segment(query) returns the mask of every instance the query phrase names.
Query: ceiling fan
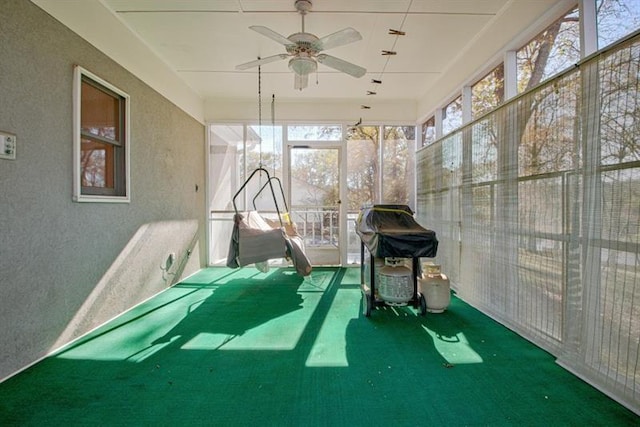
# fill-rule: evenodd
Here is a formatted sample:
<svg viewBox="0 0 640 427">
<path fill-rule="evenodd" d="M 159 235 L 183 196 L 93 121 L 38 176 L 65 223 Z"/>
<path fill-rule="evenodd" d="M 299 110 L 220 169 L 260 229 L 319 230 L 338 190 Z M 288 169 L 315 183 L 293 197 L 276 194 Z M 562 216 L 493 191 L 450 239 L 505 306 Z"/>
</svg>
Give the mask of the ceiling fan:
<svg viewBox="0 0 640 427">
<path fill-rule="evenodd" d="M 294 6 L 302 18 L 302 31 L 286 37 L 264 26 L 250 26 L 249 28 L 285 46 L 287 52 L 252 61 L 236 66 L 236 70 L 243 70 L 292 57 L 289 61 L 289 68 L 295 73 L 294 88 L 301 90 L 308 86 L 308 75 L 316 71 L 318 62 L 329 67 L 357 78 L 361 77 L 366 73 L 366 69 L 336 57 L 322 53 L 323 51 L 348 44 L 362 39 L 360 33 L 354 29 L 349 27 L 321 38 L 305 31 L 305 15 L 311 10 L 312 4 L 311 0 L 295 0 Z"/>
</svg>

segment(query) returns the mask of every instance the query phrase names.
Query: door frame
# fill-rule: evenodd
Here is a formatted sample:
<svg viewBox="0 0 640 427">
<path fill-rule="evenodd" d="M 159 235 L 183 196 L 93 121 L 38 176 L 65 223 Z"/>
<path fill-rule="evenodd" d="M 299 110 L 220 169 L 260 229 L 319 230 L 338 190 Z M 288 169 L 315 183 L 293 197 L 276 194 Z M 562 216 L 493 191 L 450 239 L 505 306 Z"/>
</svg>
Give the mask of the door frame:
<svg viewBox="0 0 640 427">
<path fill-rule="evenodd" d="M 344 155 L 346 146 L 344 138 L 340 141 L 289 141 L 285 129 L 285 137 L 283 143 L 283 183 L 284 189 L 290 204 L 292 205 L 291 171 L 291 150 L 297 148 L 322 149 L 338 149 L 339 174 L 338 178 L 339 192 L 338 214 L 339 224 L 338 232 L 339 232 L 338 246 L 339 254 L 339 262 L 341 266 L 347 266 L 347 253 L 348 249 L 347 244 L 347 209 L 348 203 L 345 203 L 347 195 L 346 182 L 347 162 L 346 155 Z"/>
</svg>

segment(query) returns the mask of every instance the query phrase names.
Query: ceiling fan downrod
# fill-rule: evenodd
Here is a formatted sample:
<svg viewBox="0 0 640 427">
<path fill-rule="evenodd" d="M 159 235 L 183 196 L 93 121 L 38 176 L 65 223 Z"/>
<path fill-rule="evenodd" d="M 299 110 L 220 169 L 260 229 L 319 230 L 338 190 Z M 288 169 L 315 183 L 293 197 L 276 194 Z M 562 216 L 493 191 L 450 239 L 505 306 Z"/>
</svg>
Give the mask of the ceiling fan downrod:
<svg viewBox="0 0 640 427">
<path fill-rule="evenodd" d="M 297 11 L 301 14 L 302 24 L 302 33 L 306 32 L 305 31 L 305 16 L 311 9 L 312 8 L 312 4 L 311 0 L 295 0 L 295 1 L 294 5 Z"/>
</svg>

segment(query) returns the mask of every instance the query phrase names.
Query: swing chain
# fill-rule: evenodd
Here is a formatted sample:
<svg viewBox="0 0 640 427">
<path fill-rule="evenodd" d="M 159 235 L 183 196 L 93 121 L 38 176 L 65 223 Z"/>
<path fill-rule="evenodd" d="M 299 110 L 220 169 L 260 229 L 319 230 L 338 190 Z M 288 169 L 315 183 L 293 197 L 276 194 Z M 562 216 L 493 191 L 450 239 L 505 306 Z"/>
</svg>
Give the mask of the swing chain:
<svg viewBox="0 0 640 427">
<path fill-rule="evenodd" d="M 261 66 L 258 66 L 258 101 L 259 123 L 259 139 L 260 137 L 259 146 L 259 167 L 262 168 L 262 113 L 261 90 Z"/>
<path fill-rule="evenodd" d="M 272 137 L 272 141 L 275 152 L 275 94 L 272 94 L 271 111 L 271 119 Z M 275 157 L 273 157 L 273 174 L 275 177 L 276 173 L 276 164 Z"/>
</svg>

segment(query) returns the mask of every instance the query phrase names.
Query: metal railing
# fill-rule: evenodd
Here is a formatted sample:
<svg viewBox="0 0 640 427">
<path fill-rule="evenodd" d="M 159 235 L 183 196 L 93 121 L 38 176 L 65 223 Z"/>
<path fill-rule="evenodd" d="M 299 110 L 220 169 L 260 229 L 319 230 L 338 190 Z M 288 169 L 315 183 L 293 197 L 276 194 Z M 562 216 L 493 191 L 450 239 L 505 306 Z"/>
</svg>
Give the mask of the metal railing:
<svg viewBox="0 0 640 427">
<path fill-rule="evenodd" d="M 320 206 L 304 205 L 292 207 L 291 219 L 296 225 L 298 232 L 304 239 L 305 244 L 309 249 L 325 247 L 338 248 L 340 244 L 339 207 L 335 206 Z M 233 224 L 233 211 L 211 211 L 209 221 L 209 240 L 210 244 L 208 265 L 214 266 L 225 265 Z M 359 239 L 355 232 L 355 224 L 359 211 L 349 211 L 347 215 L 347 236 L 346 240 L 348 264 L 360 264 L 360 252 Z M 276 220 L 276 212 L 261 211 L 261 215 Z"/>
<path fill-rule="evenodd" d="M 339 243 L 339 208 L 336 206 L 297 205 L 292 207 L 290 214 L 293 222 L 296 224 L 299 234 L 302 235 L 307 246 L 329 246 L 338 247 Z"/>
</svg>

